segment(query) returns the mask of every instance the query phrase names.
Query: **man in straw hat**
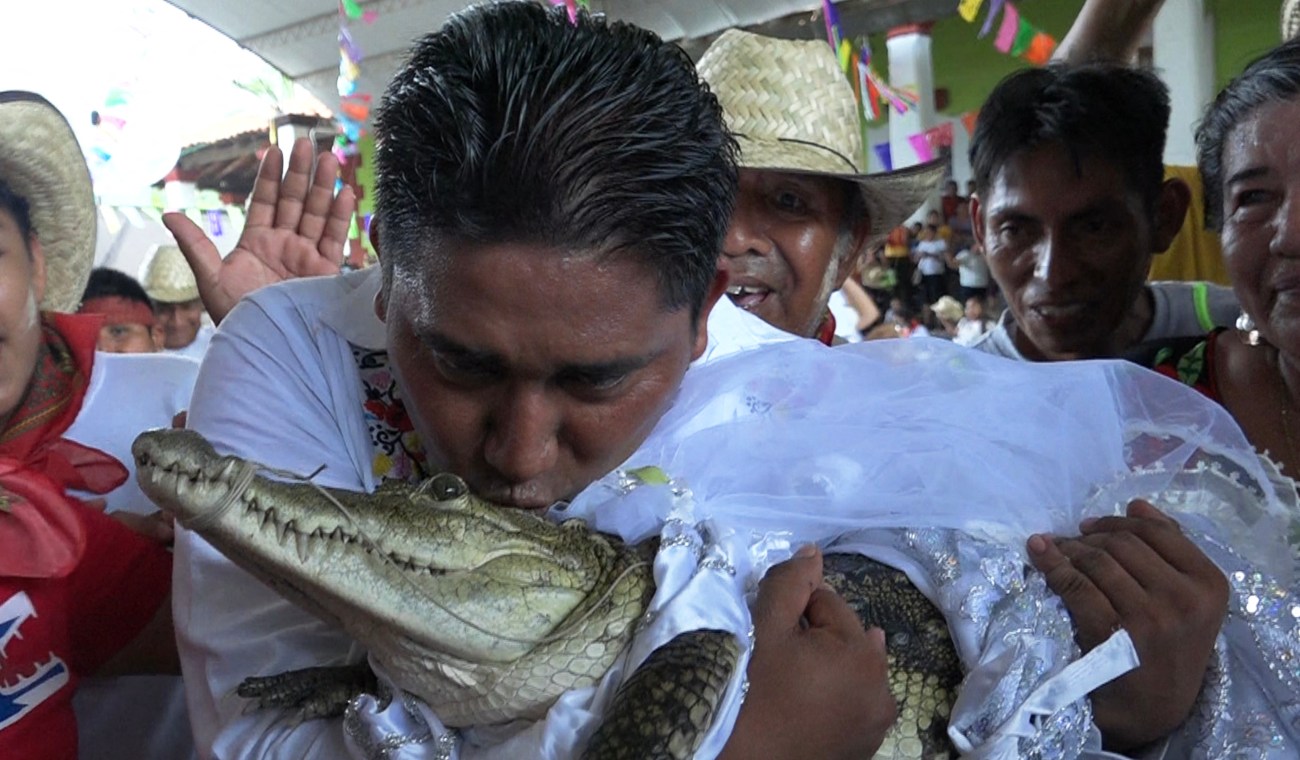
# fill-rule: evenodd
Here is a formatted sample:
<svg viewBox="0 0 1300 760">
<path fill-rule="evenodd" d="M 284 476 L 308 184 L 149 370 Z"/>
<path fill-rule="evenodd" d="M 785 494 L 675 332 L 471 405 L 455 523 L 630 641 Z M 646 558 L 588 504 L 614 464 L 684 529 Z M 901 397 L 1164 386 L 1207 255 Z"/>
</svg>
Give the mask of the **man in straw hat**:
<svg viewBox="0 0 1300 760">
<path fill-rule="evenodd" d="M 202 359 L 214 330 L 210 325 L 203 324 L 204 308 L 194 274 L 178 246 L 169 244 L 157 246 L 145 269 L 142 284 L 153 304 L 154 315 L 163 337 L 163 349 L 170 353 L 198 360 Z"/>
<path fill-rule="evenodd" d="M 77 756 L 78 730 L 93 732 L 109 721 L 115 736 L 96 733 L 83 740 L 96 745 L 134 747 L 118 738 L 125 717 L 142 724 L 131 735 L 174 742 L 163 751 L 187 753 L 188 735 L 178 729 L 185 718 L 177 680 L 140 690 L 118 681 L 89 702 L 79 702 L 74 718 L 73 694 L 88 676 L 177 671 L 169 605 L 171 556 L 163 545 L 171 529 L 137 515 L 151 509 L 131 477 L 130 440 L 143 429 L 167 425 L 178 408 L 157 408 L 177 398 L 164 387 L 181 388 L 186 399 L 196 366 L 167 357 L 96 353 L 101 317 L 73 315 L 92 265 L 96 214 L 87 167 L 71 128 L 60 113 L 38 94 L 10 91 L 0 95 L 0 353 L 0 619 L 0 757 L 65 758 Z M 156 698 L 179 709 L 169 714 L 141 698 Z M 161 390 L 148 401 L 139 399 L 141 387 Z M 134 746 L 138 757 L 160 748 Z"/>
<path fill-rule="evenodd" d="M 784 331 L 829 342 L 835 331 L 827 309 L 828 298 L 856 270 L 866 253 L 919 208 L 943 176 L 943 166 L 939 162 L 878 174 L 867 174 L 857 106 L 851 85 L 841 71 L 829 46 L 821 41 L 776 39 L 734 29 L 725 31 L 700 58 L 697 68 L 723 106 L 724 116 L 739 145 L 739 190 L 718 267 L 729 275 L 727 295 L 736 304 Z"/>
<path fill-rule="evenodd" d="M 1157 740 L 1190 713 L 1185 682 L 1199 683 L 1226 605 L 1223 574 L 1172 521 L 1148 506 L 1086 525 L 1087 537 L 1060 545 L 1088 571 L 1087 552 L 1145 533 L 1178 560 L 1179 575 L 1115 594 L 1125 614 L 1075 614 L 1081 569 L 1058 565 L 1047 580 L 1026 567 L 1024 549 L 1043 557 L 1048 539 L 1111 507 L 1093 488 L 1129 479 L 1134 449 L 1118 431 L 1173 432 L 1174 421 L 1125 406 L 1154 376 L 1134 366 L 1020 366 L 927 340 L 829 350 L 789 338 L 721 298 L 726 280 L 715 271 L 735 187 L 734 149 L 717 106 L 682 53 L 642 30 L 532 3 L 497 3 L 466 10 L 420 41 L 387 92 L 377 117 L 377 270 L 285 283 L 253 293 L 227 316 L 207 355 L 189 423 L 219 450 L 294 472 L 320 471 L 317 483 L 358 491 L 447 469 L 502 506 L 583 519 L 633 541 L 681 527 L 692 535 L 665 540 L 656 558 L 657 598 L 630 651 L 643 652 L 681 631 L 710 625 L 734 633 L 745 657 L 698 752 L 702 758 L 870 757 L 894 718 L 881 633 L 864 631 L 841 599 L 822 587 L 822 557 L 807 541 L 892 558 L 933 591 L 971 671 L 949 733 L 965 752 L 1012 758 L 1024 747 L 1067 754 Z M 576 757 L 628 668 L 614 668 L 596 688 L 570 691 L 537 723 L 488 731 L 448 731 L 420 700 L 357 698 L 345 718 L 305 721 L 289 710 L 250 711 L 234 689 L 249 674 L 361 661 L 368 654 L 337 626 L 309 615 L 241 570 L 195 533 L 177 534 L 177 628 L 199 747 L 215 756 Z M 1136 666 L 1096 699 L 1133 717 L 1143 730 L 1113 733 L 1110 711 L 1094 725 L 1088 692 Z M 266 164 L 260 175 L 261 201 L 297 220 L 295 204 L 276 204 L 278 165 Z M 682 488 L 641 488 L 632 473 L 651 465 L 668 470 Z M 1161 387 L 1185 413 L 1222 415 L 1186 389 Z M 1254 453 L 1227 440 L 1219 451 L 1259 481 Z M 1168 478 L 1188 463 L 1158 458 L 1141 475 Z M 323 229 L 297 226 L 297 244 L 315 250 Z M 245 238 L 250 253 L 273 261 L 289 240 L 264 248 Z M 965 445 L 980 448 L 978 461 L 952 459 Z M 1164 647 L 1172 630 L 1184 640 L 1182 649 Z M 1075 626 L 1090 653 L 1079 660 Z M 1276 537 L 1248 550 L 1279 549 Z"/>
</svg>

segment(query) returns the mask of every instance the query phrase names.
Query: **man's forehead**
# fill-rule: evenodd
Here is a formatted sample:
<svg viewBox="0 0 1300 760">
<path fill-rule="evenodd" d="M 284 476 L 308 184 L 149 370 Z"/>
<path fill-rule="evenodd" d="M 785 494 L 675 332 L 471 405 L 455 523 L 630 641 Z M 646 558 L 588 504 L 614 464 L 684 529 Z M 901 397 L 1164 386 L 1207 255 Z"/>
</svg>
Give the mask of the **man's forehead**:
<svg viewBox="0 0 1300 760">
<path fill-rule="evenodd" d="M 1042 204 L 1088 206 L 1106 202 L 1126 204 L 1138 197 L 1137 191 L 1129 186 L 1123 168 L 1118 162 L 1095 154 L 1070 152 L 1067 148 L 1058 144 L 1049 144 L 1015 152 L 994 173 L 983 198 L 985 214 L 991 215 L 1011 209 Z"/>
<path fill-rule="evenodd" d="M 441 289 L 461 287 L 464 279 L 477 277 L 471 271 L 455 264 L 497 248 L 507 248 L 525 252 L 525 257 L 515 260 L 515 266 L 537 266 L 539 273 L 559 267 L 572 271 L 576 276 L 591 270 L 608 274 L 618 281 L 620 288 L 636 288 L 664 295 L 664 286 L 661 275 L 652 265 L 653 255 L 630 244 L 605 250 L 558 248 L 542 243 L 496 243 L 462 242 L 444 244 L 417 255 L 398 258 L 391 271 L 384 271 L 384 291 L 400 289 L 408 307 L 416 307 L 419 312 L 431 311 L 436 299 L 435 293 Z M 687 306 L 671 307 L 661 298 L 663 311 L 671 312 Z M 534 283 L 534 289 L 549 287 L 540 276 Z"/>
</svg>

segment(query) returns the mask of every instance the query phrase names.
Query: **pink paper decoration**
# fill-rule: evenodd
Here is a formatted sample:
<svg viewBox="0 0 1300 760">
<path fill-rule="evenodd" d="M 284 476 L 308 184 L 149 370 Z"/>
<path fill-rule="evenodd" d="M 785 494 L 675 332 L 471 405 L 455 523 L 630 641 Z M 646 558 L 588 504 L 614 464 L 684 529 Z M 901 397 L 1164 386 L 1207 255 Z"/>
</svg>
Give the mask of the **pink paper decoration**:
<svg viewBox="0 0 1300 760">
<path fill-rule="evenodd" d="M 1009 53 L 1020 27 L 1020 16 L 1018 11 L 1012 3 L 1008 2 L 1005 5 L 1001 25 L 995 41 L 995 46 L 1001 53 Z"/>
<path fill-rule="evenodd" d="M 910 135 L 908 139 L 918 157 L 919 163 L 925 163 L 933 160 L 934 156 L 925 132 Z"/>
</svg>

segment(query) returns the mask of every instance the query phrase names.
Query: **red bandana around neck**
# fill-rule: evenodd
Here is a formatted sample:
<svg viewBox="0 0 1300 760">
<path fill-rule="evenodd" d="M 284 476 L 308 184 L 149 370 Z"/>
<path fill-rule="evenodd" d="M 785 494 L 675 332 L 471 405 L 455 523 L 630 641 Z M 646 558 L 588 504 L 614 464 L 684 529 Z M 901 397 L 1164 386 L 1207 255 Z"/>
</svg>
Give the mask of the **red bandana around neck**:
<svg viewBox="0 0 1300 760">
<path fill-rule="evenodd" d="M 835 337 L 836 326 L 836 320 L 832 313 L 828 309 L 825 313 L 822 321 L 819 325 L 814 335 L 815 339 L 827 346 L 833 345 Z"/>
<path fill-rule="evenodd" d="M 80 412 L 91 373 L 95 344 L 103 318 L 89 315 L 44 314 L 41 327 L 43 344 L 24 398 L 0 434 L 0 538 L 0 576 L 58 579 L 69 573 L 79 559 L 86 543 L 82 523 L 75 510 L 88 508 L 66 492 L 70 488 L 103 495 L 122 484 L 129 473 L 113 456 L 62 437 Z"/>
</svg>

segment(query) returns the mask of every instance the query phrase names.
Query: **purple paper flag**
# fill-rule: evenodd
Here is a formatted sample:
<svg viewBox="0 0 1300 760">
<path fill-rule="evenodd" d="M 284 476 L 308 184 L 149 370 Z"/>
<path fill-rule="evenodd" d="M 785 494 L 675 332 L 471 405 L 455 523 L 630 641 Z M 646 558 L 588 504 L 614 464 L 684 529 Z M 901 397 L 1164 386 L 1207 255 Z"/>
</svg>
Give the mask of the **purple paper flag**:
<svg viewBox="0 0 1300 760">
<path fill-rule="evenodd" d="M 893 170 L 891 150 L 889 143 L 882 143 L 873 146 L 874 150 L 884 169 L 887 172 Z"/>
<path fill-rule="evenodd" d="M 1020 17 L 1017 9 L 1012 3 L 1006 2 L 1000 28 L 995 41 L 995 47 L 1004 54 L 1009 52 L 1015 40 L 1020 27 Z"/>
<path fill-rule="evenodd" d="M 346 26 L 340 25 L 339 39 L 340 45 L 346 52 L 350 60 L 355 63 L 360 63 L 363 57 L 361 50 L 355 43 L 349 31 Z"/>
<path fill-rule="evenodd" d="M 1005 0 L 991 0 L 985 21 L 977 37 L 983 39 L 991 32 L 994 21 L 1004 4 Z"/>
<path fill-rule="evenodd" d="M 931 161 L 934 157 L 930 144 L 925 133 L 918 133 L 910 136 L 908 139 L 917 155 L 919 163 L 925 163 Z"/>
<path fill-rule="evenodd" d="M 834 5 L 834 0 L 823 0 L 823 9 L 824 19 L 827 30 L 828 41 L 834 48 L 838 47 L 841 37 L 842 28 L 840 22 L 837 11 Z"/>
</svg>

